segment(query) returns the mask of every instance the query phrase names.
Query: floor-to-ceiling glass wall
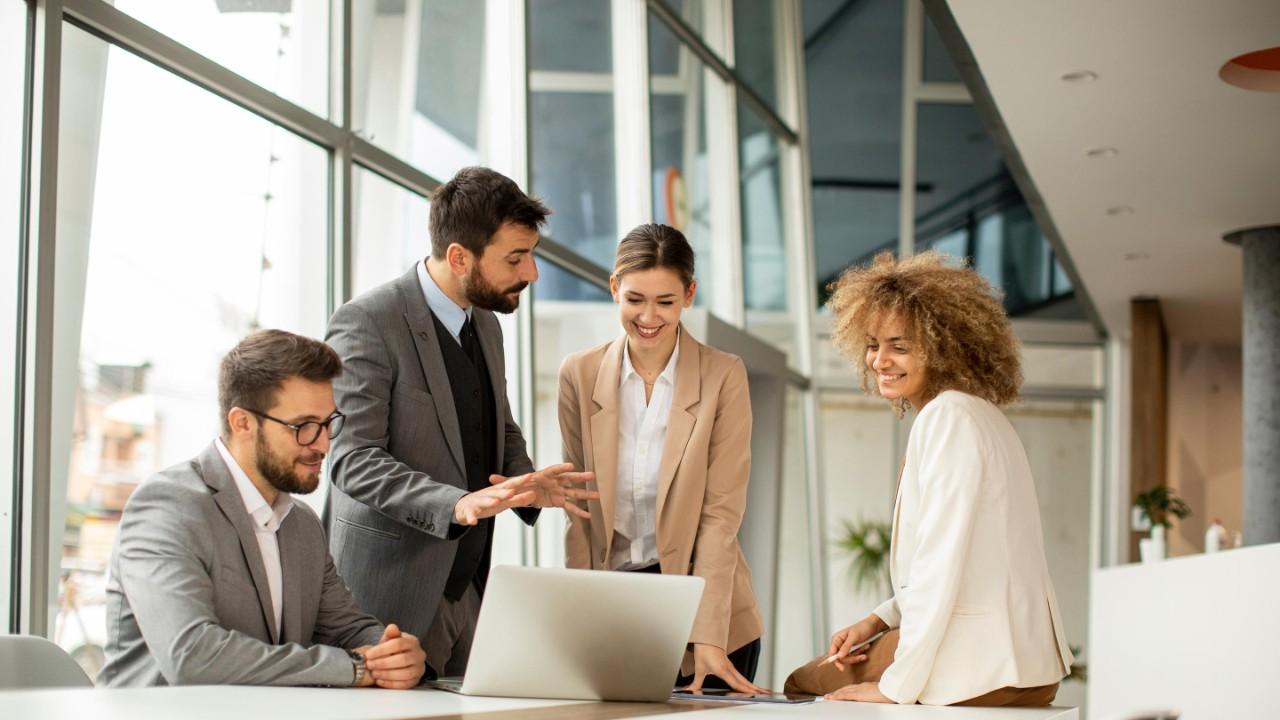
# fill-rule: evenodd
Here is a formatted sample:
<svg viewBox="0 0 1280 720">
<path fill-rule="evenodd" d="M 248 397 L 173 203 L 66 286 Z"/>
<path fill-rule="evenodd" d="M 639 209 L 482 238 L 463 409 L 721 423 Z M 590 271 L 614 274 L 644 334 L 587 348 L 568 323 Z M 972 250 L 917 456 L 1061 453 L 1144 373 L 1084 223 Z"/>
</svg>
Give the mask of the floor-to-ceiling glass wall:
<svg viewBox="0 0 1280 720">
<path fill-rule="evenodd" d="M 64 31 L 59 189 L 59 298 L 72 310 L 56 317 L 53 473 L 65 482 L 61 580 L 54 638 L 93 675 L 105 640 L 104 595 L 105 572 L 120 514 L 134 487 L 152 473 L 198 454 L 220 432 L 216 381 L 219 359 L 246 333 L 271 326 L 322 338 L 326 319 L 326 155 L 323 150 L 274 125 L 81 30 L 68 26 Z"/>
<path fill-rule="evenodd" d="M 13 585 L 14 555 L 16 535 L 15 451 L 17 447 L 14 421 L 16 398 L 16 361 L 18 352 L 19 274 L 21 254 L 21 228 L 23 153 L 23 100 L 25 89 L 27 7 L 23 2 L 0 3 L 0 98 L 4 98 L 0 110 L 0 289 L 0 364 L 0 616 L 8 626 Z"/>
<path fill-rule="evenodd" d="M 505 166 L 553 209 L 539 261 L 542 277 L 527 296 L 535 309 L 506 327 L 512 376 L 528 375 L 534 390 L 513 384 L 538 465 L 560 460 L 555 374 L 566 354 L 618 336 L 616 308 L 603 287 L 619 236 L 619 191 L 644 193 L 653 220 L 680 226 L 698 249 L 700 301 L 715 321 L 767 338 L 791 353 L 786 399 L 779 464 L 780 504 L 754 513 L 780 523 L 781 537 L 804 537 L 812 516 L 813 479 L 804 325 L 810 306 L 795 301 L 796 273 L 807 261 L 794 244 L 805 210 L 795 191 L 802 128 L 796 120 L 795 64 L 778 62 L 795 49 L 799 3 L 789 0 L 584 3 L 573 0 L 523 0 L 308 3 L 217 2 L 201 9 L 148 0 L 76 0 L 47 15 L 62 27 L 62 72 L 47 86 L 62 99 L 59 145 L 56 284 L 53 328 L 27 327 L 21 341 L 52 342 L 52 358 L 48 471 L 31 470 L 31 482 L 52 488 L 53 500 L 34 509 L 51 520 L 52 572 L 33 571 L 32 586 L 47 584 L 51 606 L 30 619 L 32 631 L 49 633 L 94 671 L 105 635 L 102 575 L 122 506 L 138 482 L 158 469 L 199 452 L 217 433 L 216 366 L 223 353 L 252 328 L 280 327 L 321 338 L 331 306 L 405 273 L 428 252 L 428 193 L 462 166 L 479 163 Z M 769 593 L 771 622 L 807 618 L 819 602 L 809 545 L 789 545 L 762 577 L 785 570 L 793 584 Z M 4 103 L 0 152 L 13 176 L 0 177 L 0 231 L 17 230 L 20 203 L 21 103 Z M 4 98 L 22 97 L 27 3 L 5 3 L 0 78 Z M 534 534 L 515 529 L 516 552 L 495 551 L 495 559 L 558 564 L 563 518 L 546 512 Z M 808 630 L 768 649 L 770 665 L 791 663 L 817 647 L 812 621 Z M 0 302 L 0 348 L 19 339 L 17 291 Z M 620 173 L 619 137 L 647 145 L 643 170 Z M 619 91 L 646 96 L 650 109 L 620 119 Z M 15 242 L 0 261 L 16 277 L 23 259 Z M 0 401 L 12 410 L 12 371 L 0 376 Z M 0 494 L 5 539 L 14 499 Z"/>
</svg>

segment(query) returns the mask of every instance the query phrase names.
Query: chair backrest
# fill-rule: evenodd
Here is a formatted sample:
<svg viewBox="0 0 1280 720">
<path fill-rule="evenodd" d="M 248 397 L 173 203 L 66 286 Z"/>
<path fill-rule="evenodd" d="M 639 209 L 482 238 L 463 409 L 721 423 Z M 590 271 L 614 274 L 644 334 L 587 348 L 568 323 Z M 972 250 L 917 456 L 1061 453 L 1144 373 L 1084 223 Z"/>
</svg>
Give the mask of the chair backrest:
<svg viewBox="0 0 1280 720">
<path fill-rule="evenodd" d="M 42 637 L 17 635 L 0 636 L 0 690 L 70 687 L 92 687 L 93 683 L 76 662 L 57 645 Z"/>
</svg>

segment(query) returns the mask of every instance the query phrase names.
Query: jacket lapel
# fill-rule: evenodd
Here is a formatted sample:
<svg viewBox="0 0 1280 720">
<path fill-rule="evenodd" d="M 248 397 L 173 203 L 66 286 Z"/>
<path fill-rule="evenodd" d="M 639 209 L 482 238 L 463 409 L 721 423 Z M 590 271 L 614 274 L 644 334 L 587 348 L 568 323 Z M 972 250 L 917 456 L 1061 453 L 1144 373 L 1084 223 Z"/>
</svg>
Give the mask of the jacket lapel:
<svg viewBox="0 0 1280 720">
<path fill-rule="evenodd" d="M 614 531 L 619 433 L 619 387 L 622 353 L 625 347 L 625 337 L 616 340 L 607 347 L 597 372 L 592 398 L 597 407 L 590 419 L 592 458 L 604 527 L 605 559 L 609 554 Z"/>
<path fill-rule="evenodd" d="M 439 422 L 444 432 L 448 447 L 460 471 L 465 479 L 465 468 L 460 429 L 447 370 L 438 342 L 434 321 L 420 285 L 416 265 L 398 281 L 406 309 L 404 316 L 412 336 L 426 383 L 432 394 Z"/>
<path fill-rule="evenodd" d="M 663 516 L 663 508 L 686 447 L 691 438 L 696 418 L 689 410 L 700 402 L 701 384 L 700 362 L 701 346 L 682 325 L 679 342 L 680 355 L 677 362 L 675 387 L 661 457 L 655 519 L 660 523 Z"/>
<path fill-rule="evenodd" d="M 280 635 L 275 622 L 265 564 L 262 558 L 251 519 L 245 509 L 244 502 L 227 466 L 215 445 L 211 443 L 201 454 L 198 460 L 203 480 L 213 491 L 213 498 L 224 515 L 236 530 L 243 554 L 254 584 L 265 623 L 273 642 L 279 641 Z"/>
<path fill-rule="evenodd" d="M 301 590 L 303 582 L 301 572 L 303 564 L 300 558 L 293 558 L 293 552 L 301 550 L 301 536 L 296 532 L 298 528 L 295 508 L 284 520 L 277 531 L 277 535 L 282 571 L 282 633 L 280 639 L 281 643 L 292 642 L 309 644 L 311 638 L 303 637 L 302 631 Z"/>
</svg>

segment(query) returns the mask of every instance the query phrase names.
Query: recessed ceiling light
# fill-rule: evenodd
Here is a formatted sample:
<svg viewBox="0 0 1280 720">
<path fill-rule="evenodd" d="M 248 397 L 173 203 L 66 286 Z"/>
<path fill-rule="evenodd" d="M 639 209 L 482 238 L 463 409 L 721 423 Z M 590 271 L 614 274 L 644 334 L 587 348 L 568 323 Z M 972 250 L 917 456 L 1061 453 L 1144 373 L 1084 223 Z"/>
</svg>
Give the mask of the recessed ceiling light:
<svg viewBox="0 0 1280 720">
<path fill-rule="evenodd" d="M 1087 149 L 1085 153 L 1088 158 L 1110 158 L 1118 155 L 1118 151 L 1116 148 L 1109 146 L 1100 146 Z"/>
<path fill-rule="evenodd" d="M 1116 206 L 1113 206 L 1106 209 L 1106 214 L 1110 216 L 1124 216 L 1133 214 L 1135 212 L 1133 207 L 1125 205 L 1120 205 Z"/>
<path fill-rule="evenodd" d="M 1129 252 L 1123 254 L 1123 259 L 1127 261 L 1134 261 L 1150 259 L 1150 254 L 1145 252 Z"/>
<path fill-rule="evenodd" d="M 1087 70 L 1078 70 L 1069 72 L 1060 76 L 1061 81 L 1069 83 L 1087 83 L 1095 81 L 1098 77 L 1097 73 Z"/>
<path fill-rule="evenodd" d="M 1280 46 L 1242 54 L 1231 59 L 1220 68 L 1219 75 L 1223 81 L 1234 86 L 1249 90 L 1265 92 L 1280 92 Z"/>
</svg>

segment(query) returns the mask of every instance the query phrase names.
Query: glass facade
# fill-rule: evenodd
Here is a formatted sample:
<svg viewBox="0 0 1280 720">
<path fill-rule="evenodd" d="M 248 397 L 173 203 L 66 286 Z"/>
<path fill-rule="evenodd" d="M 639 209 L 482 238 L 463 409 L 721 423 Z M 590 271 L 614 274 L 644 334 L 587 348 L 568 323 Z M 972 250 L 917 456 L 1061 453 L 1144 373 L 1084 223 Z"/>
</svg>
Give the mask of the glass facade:
<svg viewBox="0 0 1280 720">
<path fill-rule="evenodd" d="M 115 0 L 113 6 L 197 52 L 270 91 L 322 117 L 328 117 L 329 95 L 329 73 L 330 9 L 328 2 L 294 2 L 290 0 L 221 0 L 205 3 L 176 3 L 169 0 Z"/>
<path fill-rule="evenodd" d="M 817 303 L 826 301 L 826 287 L 846 266 L 868 262 L 879 250 L 897 251 L 901 171 L 903 16 L 901 0 L 866 0 L 855 15 L 840 3 L 804 3 L 806 73 L 812 191 L 812 207 Z"/>
<path fill-rule="evenodd" d="M 22 629 L 51 635 L 93 673 L 105 638 L 103 571 L 123 503 L 139 480 L 200 450 L 217 433 L 216 363 L 228 347 L 255 327 L 279 327 L 321 338 L 331 305 L 399 276 L 429 252 L 427 191 L 467 164 L 490 164 L 509 174 L 553 209 L 537 261 L 541 275 L 517 316 L 503 317 L 510 398 L 538 467 L 561 460 L 556 374 L 565 355 L 619 336 L 617 308 L 603 288 L 624 223 L 661 221 L 684 229 L 697 252 L 700 289 L 696 316 L 746 358 L 752 377 L 785 389 L 785 411 L 772 415 L 781 443 L 778 507 L 753 512 L 777 534 L 767 612 L 770 638 L 759 681 L 780 684 L 787 671 L 823 648 L 828 634 L 879 593 L 849 588 L 848 560 L 831 544 L 847 523 L 886 519 L 906 431 L 879 402 L 855 392 L 846 361 L 833 357 L 811 288 L 882 248 L 899 248 L 901 202 L 914 203 L 912 239 L 972 260 L 1006 288 L 1022 282 L 1028 295 L 1072 291 L 1025 211 L 1012 204 L 958 225 L 932 221 L 975 206 L 965 193 L 1002 169 L 968 105 L 932 107 L 920 101 L 918 135 L 904 138 L 903 1 L 692 0 L 665 3 L 696 36 L 682 37 L 645 3 L 623 18 L 622 3 L 561 0 L 352 2 L 348 58 L 331 58 L 329 3 L 221 0 L 203 8 L 120 0 L 115 7 L 273 93 L 271 112 L 245 110 L 234 88 L 203 88 L 167 50 L 129 45 L 132 24 L 91 34 L 64 22 L 59 133 L 57 285 L 53 330 L 22 326 L 18 289 L 0 303 L 0 408 L 10 408 L 29 377 L 9 362 L 36 340 L 53 344 L 51 450 L 47 484 L 55 569 L 17 591 L 33 598 L 44 583 L 55 612 Z M 562 565 L 564 519 L 548 511 L 533 530 L 506 516 L 499 520 L 494 562 Z M 0 117 L 0 238 L 18 238 L 20 208 L 23 145 L 21 103 L 5 102 Z M 21 98 L 26 57 L 24 2 L 0 2 L 0 97 Z M 1046 370 L 1027 375 L 1093 394 L 1101 378 L 1097 357 L 1027 349 Z M 15 453 L 29 449 L 17 442 L 0 446 L 0 592 L 9 590 Z M 0 272 L 17 281 L 23 268 L 20 242 L 0 244 Z M 27 438 L 25 421 L 17 412 L 0 412 L 0 437 Z M 902 193 L 904 143 L 917 143 L 916 185 Z M 750 89 L 779 118 L 808 120 L 781 130 L 743 98 Z M 351 98 L 330 98 L 330 67 L 349 69 Z M 328 110 L 350 102 L 350 127 Z M 800 153 L 809 145 L 812 185 Z M 809 85 L 793 87 L 802 68 Z"/>
<path fill-rule="evenodd" d="M 415 264 L 430 255 L 429 217 L 430 205 L 427 199 L 363 168 L 356 168 L 353 180 L 352 295 L 356 296 L 406 272 Z"/>
<path fill-rule="evenodd" d="M 12 594 L 16 532 L 15 453 L 21 453 L 15 425 L 17 338 L 20 284 L 23 146 L 23 99 L 25 91 L 25 41 L 28 8 L 24 3 L 0 2 L 0 98 L 6 99 L 0 106 L 0 289 L 0 353 L 0 609 L 0 617 L 8 618 Z"/>
<path fill-rule="evenodd" d="M 463 167 L 482 163 L 484 147 L 482 113 L 487 95 L 494 90 L 486 85 L 483 71 L 486 60 L 486 4 L 430 0 L 414 3 L 352 3 L 352 126 L 360 136 L 406 160 L 433 177 L 448 177 Z M 439 66 L 449 67 L 449 73 L 435 71 Z"/>
<path fill-rule="evenodd" d="M 717 259 L 713 235 L 709 171 L 708 136 L 711 132 L 707 111 L 707 84 L 724 84 L 656 16 L 649 14 L 650 109 L 651 150 L 654 221 L 682 230 L 694 249 L 699 269 L 713 267 Z M 704 305 L 715 293 L 716 273 L 698 272 L 699 291 L 695 298 L 695 304 Z M 696 29 L 698 17 L 690 17 L 685 20 Z"/>
<path fill-rule="evenodd" d="M 71 424 L 55 423 L 54 445 L 67 453 L 53 461 L 66 475 L 62 576 L 54 638 L 94 676 L 105 637 L 104 576 L 120 514 L 132 490 L 150 474 L 194 456 L 220 433 L 216 379 L 219 360 L 244 334 L 270 326 L 322 338 L 326 316 L 326 156 L 320 148 L 85 32 L 68 26 L 64 33 L 62 163 L 59 175 L 59 241 L 65 248 L 58 276 L 83 290 L 81 315 L 60 317 L 67 350 L 78 347 L 71 396 L 54 398 L 69 405 Z"/>
</svg>

